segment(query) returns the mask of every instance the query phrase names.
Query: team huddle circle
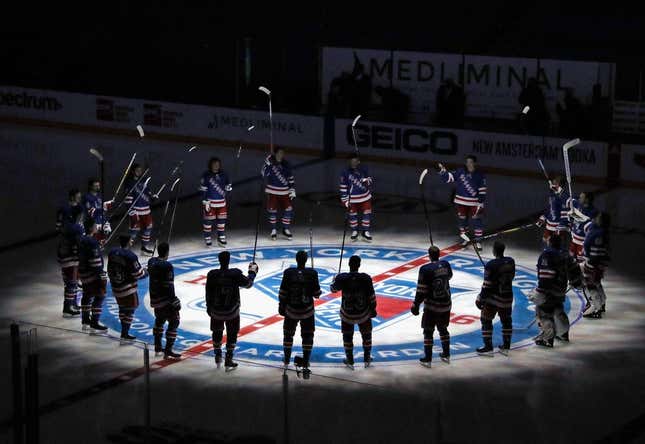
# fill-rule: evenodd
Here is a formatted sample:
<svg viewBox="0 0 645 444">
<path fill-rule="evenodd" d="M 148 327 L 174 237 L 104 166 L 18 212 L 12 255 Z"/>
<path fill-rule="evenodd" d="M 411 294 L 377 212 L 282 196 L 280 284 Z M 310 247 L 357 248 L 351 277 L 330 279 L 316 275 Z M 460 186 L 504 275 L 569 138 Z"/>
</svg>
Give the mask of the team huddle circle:
<svg viewBox="0 0 645 444">
<path fill-rule="evenodd" d="M 407 248 L 368 246 L 344 247 L 343 271 L 347 271 L 347 258 L 355 254 L 361 258 L 361 271 L 373 277 L 377 303 L 377 315 L 373 319 L 372 359 L 375 363 L 392 364 L 418 360 L 425 355 L 420 316 L 413 316 L 410 310 L 415 298 L 420 261 L 427 260 L 427 249 Z M 283 363 L 283 320 L 278 314 L 279 290 L 284 270 L 296 266 L 295 255 L 299 249 L 308 250 L 309 246 L 290 245 L 258 247 L 256 259 L 260 269 L 251 289 L 241 289 L 240 328 L 235 355 L 240 359 Z M 205 286 L 207 272 L 219 267 L 218 254 L 212 249 L 168 258 L 175 271 L 175 294 L 181 301 L 181 321 L 178 329 L 176 347 L 183 349 L 208 350 L 207 354 L 213 355 L 212 347 L 204 348 L 203 344 L 211 339 L 210 318 L 206 311 Z M 482 287 L 483 267 L 477 258 L 458 250 L 441 257 L 449 262 L 454 274 L 450 282 L 452 301 L 449 327 L 452 360 L 476 356 L 475 350 L 482 345 L 480 311 L 474 303 Z M 337 272 L 341 249 L 333 245 L 318 245 L 313 248 L 314 266 L 318 273 L 322 295 L 315 303 L 315 334 L 311 363 L 325 365 L 342 365 L 345 357 L 340 316 L 341 301 L 340 293 L 332 293 L 329 288 Z M 517 266 L 513 284 L 513 322 L 512 349 L 530 345 L 539 331 L 535 321 L 535 306 L 528 298 L 538 278 L 533 270 Z M 134 314 L 131 332 L 139 339 L 152 343 L 155 315 L 150 303 L 148 278 L 138 281 L 141 304 Z M 109 286 L 103 319 L 110 330 L 120 331 L 118 305 Z M 232 267 L 245 271 L 253 256 L 253 248 L 230 249 Z M 565 309 L 574 324 L 580 318 L 584 305 L 582 295 L 576 293 L 576 297 L 566 299 Z M 360 361 L 362 354 L 359 328 L 355 332 L 355 358 Z M 302 354 L 299 330 L 294 338 L 293 356 Z M 497 318 L 494 324 L 494 343 L 501 343 L 501 327 Z M 441 343 L 435 337 L 433 355 L 441 352 Z"/>
</svg>

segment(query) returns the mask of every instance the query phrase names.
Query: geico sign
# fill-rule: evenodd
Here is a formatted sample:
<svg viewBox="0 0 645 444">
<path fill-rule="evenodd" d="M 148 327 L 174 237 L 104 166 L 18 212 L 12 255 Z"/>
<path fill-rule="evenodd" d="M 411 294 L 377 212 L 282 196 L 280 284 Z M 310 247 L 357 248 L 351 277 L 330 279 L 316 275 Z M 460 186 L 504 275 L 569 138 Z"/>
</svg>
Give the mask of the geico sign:
<svg viewBox="0 0 645 444">
<path fill-rule="evenodd" d="M 419 153 L 430 152 L 445 155 L 455 155 L 458 151 L 458 138 L 456 134 L 445 130 L 435 130 L 423 128 L 405 128 L 377 125 L 358 124 L 355 128 L 356 132 L 356 140 L 359 147 L 368 148 L 414 152 Z M 346 140 L 349 145 L 353 146 L 352 126 L 348 125 L 346 129 Z"/>
</svg>

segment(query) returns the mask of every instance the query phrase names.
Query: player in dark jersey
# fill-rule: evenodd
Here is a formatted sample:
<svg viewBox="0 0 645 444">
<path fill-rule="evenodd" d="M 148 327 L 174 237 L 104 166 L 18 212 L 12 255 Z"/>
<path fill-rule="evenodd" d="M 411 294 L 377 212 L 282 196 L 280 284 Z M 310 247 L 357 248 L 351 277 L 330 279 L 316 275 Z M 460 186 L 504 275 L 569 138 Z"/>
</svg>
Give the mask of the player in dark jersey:
<svg viewBox="0 0 645 444">
<path fill-rule="evenodd" d="M 78 189 L 75 188 L 68 191 L 68 202 L 62 206 L 57 210 L 56 221 L 56 232 L 61 233 L 65 224 L 70 222 L 72 223 L 77 222 L 75 218 L 78 214 L 79 208 L 82 212 L 81 203 L 82 198 L 81 193 Z"/>
<path fill-rule="evenodd" d="M 530 297 L 536 305 L 536 315 L 542 331 L 535 340 L 536 345 L 553 348 L 554 338 L 567 342 L 569 341 L 569 320 L 564 308 L 566 294 L 568 283 L 575 288 L 580 288 L 582 284 L 581 270 L 576 261 L 568 252 L 561 249 L 561 237 L 552 235 L 549 239 L 549 245 L 540 256 L 537 263 L 538 279 L 538 286 Z"/>
<path fill-rule="evenodd" d="M 283 344 L 284 352 L 284 371 L 288 370 L 296 327 L 300 323 L 303 353 L 302 362 L 303 374 L 306 379 L 310 375 L 309 364 L 313 346 L 315 326 L 314 298 L 319 298 L 321 294 L 318 275 L 315 269 L 306 267 L 308 256 L 305 251 L 301 250 L 296 253 L 297 266 L 286 269 L 283 274 L 279 292 L 279 314 L 284 316 L 283 330 L 284 334 Z M 297 359 L 293 362 L 299 363 Z"/>
<path fill-rule="evenodd" d="M 89 330 L 95 333 L 100 333 L 104 332 L 108 329 L 99 323 L 100 317 L 102 313 L 102 307 L 106 292 L 107 276 L 104 270 L 103 253 L 100 243 L 96 236 L 98 225 L 92 217 L 87 217 L 84 222 L 85 234 L 81 239 L 79 245 L 79 274 L 83 289 L 81 301 L 82 325 L 82 330 Z"/>
<path fill-rule="evenodd" d="M 583 268 L 585 284 L 589 292 L 590 305 L 583 315 L 585 318 L 596 319 L 600 319 L 605 311 L 606 296 L 602 283 L 607 266 L 608 267 L 610 259 L 609 252 L 609 237 L 610 219 L 607 213 L 601 212 L 594 219 L 586 235 L 584 242 L 584 263 Z"/>
<path fill-rule="evenodd" d="M 137 288 L 137 281 L 147 276 L 146 270 L 142 268 L 136 255 L 130 249 L 133 243 L 133 239 L 129 236 L 122 234 L 119 238 L 120 247 L 114 248 L 108 253 L 108 275 L 112 289 L 112 292 L 118 304 L 119 310 L 119 317 L 121 324 L 121 344 L 131 342 L 137 338 L 129 334 L 130 327 L 134 318 L 134 313 L 139 304 Z"/>
<path fill-rule="evenodd" d="M 512 334 L 512 316 L 513 294 L 512 284 L 515 274 L 515 263 L 513 258 L 504 256 L 505 244 L 496 240 L 493 246 L 494 259 L 486 263 L 484 271 L 484 279 L 481 291 L 476 300 L 476 305 L 481 311 L 482 334 L 484 345 L 477 349 L 477 353 L 484 356 L 493 356 L 493 346 L 492 342 L 493 328 L 493 322 L 495 315 L 499 315 L 502 327 L 503 344 L 499 346 L 500 353 L 508 356 Z"/>
<path fill-rule="evenodd" d="M 82 207 L 77 204 L 72 205 L 70 200 L 70 205 L 60 210 L 58 215 L 57 228 L 60 222 L 59 239 L 57 250 L 57 257 L 61 270 L 64 287 L 63 317 L 72 317 L 80 314 L 77 304 L 78 284 L 78 274 L 79 260 L 78 251 L 80 239 L 83 234 L 83 228 L 81 224 L 82 216 Z M 80 192 L 76 195 L 80 200 Z"/>
<path fill-rule="evenodd" d="M 225 325 L 227 334 L 225 365 L 225 371 L 233 371 L 239 365 L 232 360 L 240 327 L 240 295 L 239 288 L 251 288 L 259 267 L 253 262 L 249 264 L 247 277 L 240 270 L 236 268 L 229 269 L 230 257 L 230 252 L 223 251 L 218 254 L 220 268 L 209 271 L 205 288 L 207 311 L 211 319 L 211 327 L 216 366 L 220 368 L 222 357 L 221 344 Z"/>
<path fill-rule="evenodd" d="M 174 268 L 168 260 L 169 250 L 169 243 L 163 242 L 157 246 L 158 256 L 151 258 L 148 262 L 148 268 L 150 296 L 150 304 L 155 314 L 155 324 L 153 330 L 155 352 L 158 356 L 163 352 L 165 359 L 177 359 L 182 358 L 180 354 L 173 352 L 173 346 L 176 340 L 180 318 L 181 302 L 175 294 L 174 281 Z M 162 346 L 162 339 L 165 322 L 169 322 L 166 332 L 166 344 L 164 349 Z"/>
<path fill-rule="evenodd" d="M 442 352 L 439 357 L 445 362 L 450 363 L 450 337 L 448 329 L 452 304 L 449 281 L 453 275 L 450 264 L 444 260 L 439 260 L 440 250 L 435 246 L 431 246 L 428 251 L 431 263 L 422 266 L 419 272 L 417 288 L 415 299 L 411 309 L 413 315 L 418 316 L 420 304 L 424 302 L 424 312 L 422 320 L 422 326 L 424 334 L 424 346 L 425 356 L 419 360 L 422 366 L 430 367 L 432 359 L 433 339 L 435 326 L 439 332 L 442 345 Z"/>
<path fill-rule="evenodd" d="M 361 262 L 361 258 L 355 255 L 349 258 L 350 272 L 337 275 L 332 283 L 330 288 L 332 292 L 342 291 L 342 300 L 340 313 L 344 347 L 346 356 L 343 362 L 350 369 L 354 370 L 353 340 L 355 325 L 358 325 L 362 338 L 365 368 L 371 364 L 372 334 L 372 318 L 377 317 L 375 293 L 371 277 L 367 274 L 358 272 Z"/>
</svg>

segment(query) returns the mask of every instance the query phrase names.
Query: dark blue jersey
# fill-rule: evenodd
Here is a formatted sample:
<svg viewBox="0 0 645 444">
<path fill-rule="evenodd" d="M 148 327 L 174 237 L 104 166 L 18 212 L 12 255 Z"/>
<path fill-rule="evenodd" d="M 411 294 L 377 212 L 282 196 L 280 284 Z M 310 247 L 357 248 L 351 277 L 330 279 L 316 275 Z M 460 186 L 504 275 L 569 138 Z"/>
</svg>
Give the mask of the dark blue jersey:
<svg viewBox="0 0 645 444">
<path fill-rule="evenodd" d="M 108 275 L 114 296 L 117 298 L 128 296 L 137 292 L 137 281 L 145 277 L 147 272 L 140 265 L 137 255 L 130 250 L 125 248 L 113 248 L 108 255 L 108 263 L 107 267 Z"/>
<path fill-rule="evenodd" d="M 240 301 L 240 295 L 239 288 L 251 288 L 256 273 L 250 272 L 247 277 L 236 267 L 231 269 L 216 269 L 212 270 L 207 274 L 206 291 L 206 301 L 208 314 L 214 319 L 225 320 L 231 319 L 239 315 Z"/>
<path fill-rule="evenodd" d="M 451 307 L 451 297 L 449 281 L 453 275 L 451 267 L 447 261 L 440 260 L 422 266 L 419 272 L 417 288 L 415 299 L 415 305 L 419 306 L 423 301 L 425 310 L 429 311 L 442 312 L 450 311 Z"/>
<path fill-rule="evenodd" d="M 105 273 L 101 246 L 97 240 L 92 236 L 85 235 L 80 239 L 79 250 L 79 275 L 82 283 L 85 284 L 90 283 L 103 278 Z"/>
<path fill-rule="evenodd" d="M 314 298 L 320 297 L 321 293 L 317 270 L 310 268 L 299 268 L 293 267 L 284 270 L 279 292 L 279 297 L 280 303 L 284 306 L 286 315 L 291 318 L 296 319 L 304 319 L 314 315 Z"/>
<path fill-rule="evenodd" d="M 150 303 L 152 308 L 160 308 L 172 303 L 176 300 L 174 284 L 174 269 L 171 263 L 158 257 L 149 259 L 148 264 L 149 286 L 150 296 Z"/>
<path fill-rule="evenodd" d="M 484 279 L 481 291 L 481 301 L 502 308 L 507 308 L 512 307 L 513 301 L 513 294 L 512 283 L 515 276 L 515 263 L 512 257 L 496 258 L 486 263 L 484 271 Z"/>
<path fill-rule="evenodd" d="M 342 298 L 340 314 L 342 320 L 349 323 L 358 324 L 363 322 L 370 318 L 373 313 L 376 309 L 377 304 L 372 279 L 368 274 L 357 272 L 351 272 L 338 274 L 330 288 L 332 292 L 342 291 Z"/>
</svg>

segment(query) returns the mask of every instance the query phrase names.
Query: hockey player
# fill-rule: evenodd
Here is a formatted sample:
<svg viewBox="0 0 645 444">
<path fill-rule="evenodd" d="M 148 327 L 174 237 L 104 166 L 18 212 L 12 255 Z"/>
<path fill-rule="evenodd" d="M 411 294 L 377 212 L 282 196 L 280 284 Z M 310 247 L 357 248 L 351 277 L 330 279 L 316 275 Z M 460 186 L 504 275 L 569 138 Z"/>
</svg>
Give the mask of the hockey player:
<svg viewBox="0 0 645 444">
<path fill-rule="evenodd" d="M 431 246 L 428 251 L 431 263 L 422 266 L 419 272 L 418 281 L 415 299 L 411 309 L 413 315 L 418 316 L 420 304 L 424 302 L 424 313 L 422 319 L 422 326 L 424 334 L 424 348 L 425 356 L 419 360 L 422 366 L 431 367 L 434 331 L 435 326 L 439 332 L 442 346 L 440 357 L 446 363 L 450 363 L 450 337 L 448 329 L 452 304 L 449 281 L 454 276 L 450 265 L 446 260 L 439 260 L 440 250 L 435 246 Z"/>
<path fill-rule="evenodd" d="M 377 316 L 377 304 L 372 280 L 369 275 L 358 271 L 361 264 L 361 258 L 355 255 L 349 258 L 350 273 L 337 274 L 329 289 L 333 292 L 342 291 L 342 299 L 340 312 L 343 340 L 346 357 L 343 362 L 350 369 L 354 370 L 353 340 L 355 325 L 358 325 L 361 335 L 364 354 L 364 366 L 369 367 L 372 361 L 371 353 L 372 345 L 372 318 Z"/>
<path fill-rule="evenodd" d="M 548 206 L 543 215 L 538 220 L 536 224 L 540 227 L 544 227 L 543 240 L 545 247 L 549 244 L 549 239 L 552 235 L 561 237 L 561 244 L 564 245 L 565 237 L 568 230 L 568 211 L 566 207 L 567 198 L 566 194 L 561 186 L 561 176 L 555 176 L 549 183 L 549 189 Z"/>
<path fill-rule="evenodd" d="M 296 327 L 300 324 L 303 354 L 302 365 L 305 379 L 310 375 L 309 365 L 313 344 L 315 327 L 314 298 L 319 298 L 321 294 L 317 270 L 306 267 L 308 256 L 305 251 L 301 250 L 296 253 L 297 266 L 286 269 L 283 274 L 279 292 L 279 306 L 278 311 L 280 315 L 284 316 L 283 330 L 284 366 L 285 372 L 289 365 Z"/>
<path fill-rule="evenodd" d="M 293 208 L 292 201 L 296 198 L 295 181 L 290 164 L 284 158 L 284 149 L 278 147 L 274 154 L 268 156 L 262 168 L 261 173 L 265 180 L 265 192 L 267 196 L 267 208 L 272 240 L 277 240 L 277 223 L 278 211 L 283 210 L 282 221 L 282 233 L 288 240 L 292 240 L 292 234 L 290 230 L 293 214 Z"/>
<path fill-rule="evenodd" d="M 497 314 L 501 320 L 503 342 L 499 347 L 499 351 L 504 355 L 508 355 L 510 348 L 512 333 L 512 316 L 513 294 L 512 284 L 515 274 L 515 263 L 513 258 L 504 256 L 505 244 L 496 240 L 493 246 L 494 259 L 486 263 L 484 271 L 484 279 L 481 291 L 476 300 L 476 305 L 481 311 L 482 336 L 484 345 L 477 349 L 477 353 L 484 356 L 493 356 L 493 345 L 492 341 L 493 329 L 493 320 Z"/>
<path fill-rule="evenodd" d="M 105 332 L 107 328 L 99 323 L 102 312 L 102 307 L 106 292 L 107 276 L 104 270 L 103 253 L 101 246 L 96 237 L 98 227 L 93 218 L 87 217 L 84 222 L 85 235 L 81 238 L 79 246 L 79 273 L 82 286 L 81 310 L 82 320 L 82 330 L 89 330 L 95 333 Z"/>
<path fill-rule="evenodd" d="M 569 204 L 571 225 L 571 241 L 569 249 L 570 253 L 580 262 L 584 260 L 583 249 L 584 243 L 587 232 L 599 212 L 593 205 L 594 195 L 590 192 L 581 192 L 578 199 L 569 200 Z"/>
<path fill-rule="evenodd" d="M 221 366 L 222 356 L 221 344 L 225 325 L 227 334 L 226 345 L 225 370 L 230 372 L 239 365 L 232 360 L 240 327 L 240 295 L 239 288 L 251 288 L 259 267 L 253 262 L 249 264 L 247 277 L 240 270 L 236 268 L 229 269 L 230 255 L 229 251 L 223 251 L 218 254 L 220 268 L 209 271 L 205 288 L 207 311 L 211 319 L 211 326 L 213 345 L 215 357 L 215 362 L 218 368 Z"/>
<path fill-rule="evenodd" d="M 78 189 L 75 188 L 68 191 L 68 200 L 66 204 L 62 206 L 57 210 L 56 223 L 56 232 L 61 233 L 66 223 L 76 223 L 75 216 L 79 215 L 78 208 L 80 208 L 82 198 L 81 193 Z"/>
<path fill-rule="evenodd" d="M 94 236 L 102 243 L 111 233 L 111 227 L 108 220 L 107 221 L 105 213 L 111 208 L 113 201 L 109 201 L 103 202 L 100 194 L 102 185 L 100 181 L 94 178 L 88 180 L 88 191 L 83 197 L 82 204 L 85 216 L 85 218 L 92 218 L 97 225 Z"/>
<path fill-rule="evenodd" d="M 227 217 L 227 193 L 232 192 L 232 185 L 227 174 L 221 169 L 221 159 L 214 157 L 209 160 L 208 169 L 202 176 L 199 189 L 202 193 L 203 217 L 203 230 L 204 238 L 207 248 L 212 245 L 211 233 L 214 220 L 216 224 L 218 244 L 223 247 L 227 244 L 225 232 Z"/>
<path fill-rule="evenodd" d="M 371 199 L 372 201 L 371 189 L 373 181 L 366 167 L 362 166 L 358 154 L 352 154 L 349 159 L 349 167 L 343 171 L 340 177 L 340 191 L 341 201 L 348 210 L 349 214 L 349 224 L 352 230 L 351 237 L 351 241 L 356 241 L 358 236 L 358 213 L 362 214 L 361 223 L 361 234 L 366 241 L 371 241 L 372 237 L 370 231 L 372 208 Z"/>
<path fill-rule="evenodd" d="M 130 235 L 134 243 L 140 234 L 141 240 L 141 253 L 152 254 L 153 250 L 151 247 L 151 235 L 153 227 L 153 222 L 150 205 L 152 201 L 157 196 L 153 196 L 150 188 L 145 186 L 145 180 L 141 178 L 143 171 L 143 167 L 138 164 L 133 164 L 131 177 L 127 181 L 125 186 L 126 192 L 125 204 L 132 207 L 129 213 Z"/>
<path fill-rule="evenodd" d="M 602 284 L 602 280 L 610 259 L 609 254 L 609 238 L 610 218 L 607 213 L 601 212 L 595 218 L 587 233 L 584 243 L 584 259 L 583 272 L 585 285 L 589 292 L 590 306 L 583 315 L 585 318 L 600 319 L 605 310 L 606 296 Z"/>
<path fill-rule="evenodd" d="M 465 166 L 454 171 L 447 171 L 443 164 L 439 163 L 438 165 L 442 179 L 447 183 L 456 182 L 456 192 L 454 201 L 458 218 L 459 234 L 465 234 L 468 230 L 468 218 L 470 218 L 473 226 L 475 238 L 483 236 L 483 219 L 484 207 L 487 190 L 486 179 L 484 173 L 477 169 L 477 158 L 473 154 L 466 157 Z M 481 251 L 481 244 L 475 241 L 475 247 Z"/>
<path fill-rule="evenodd" d="M 146 270 L 142 268 L 136 255 L 130 249 L 133 243 L 132 237 L 123 234 L 119 238 L 120 247 L 114 248 L 109 252 L 107 270 L 113 294 L 118 304 L 119 310 L 119 317 L 121 325 L 121 344 L 131 342 L 137 338 L 129 334 L 130 327 L 134 318 L 134 313 L 139 304 L 137 288 L 137 281 L 147 276 Z"/>
<path fill-rule="evenodd" d="M 536 315 L 541 327 L 541 332 L 535 340 L 536 345 L 552 348 L 554 342 L 554 338 L 567 342 L 569 341 L 569 320 L 564 305 L 568 283 L 575 288 L 580 288 L 582 284 L 580 269 L 574 258 L 561 249 L 561 237 L 552 235 L 549 239 L 549 245 L 540 256 L 537 263 L 538 285 L 530 297 L 536 305 Z"/>
<path fill-rule="evenodd" d="M 173 346 L 177 337 L 177 331 L 180 321 L 181 302 L 175 294 L 174 281 L 174 270 L 172 264 L 168 262 L 169 244 L 163 241 L 157 246 L 158 256 L 151 258 L 148 262 L 148 272 L 150 283 L 150 305 L 154 309 L 155 323 L 153 330 L 155 349 L 157 356 L 164 352 L 164 359 L 177 359 L 182 358 L 180 354 L 173 352 Z M 169 322 L 166 332 L 166 344 L 164 349 L 162 346 L 162 339 L 165 322 Z"/>
<path fill-rule="evenodd" d="M 70 196 L 74 195 L 74 203 L 70 199 L 70 204 L 59 211 L 57 222 L 57 227 L 60 223 L 60 233 L 57 251 L 57 256 L 61 269 L 64 286 L 64 294 L 63 317 L 70 317 L 80 315 L 77 304 L 79 255 L 78 251 L 80 239 L 83 234 L 83 228 L 81 224 L 82 216 L 82 209 L 80 205 L 80 192 L 70 192 Z"/>
</svg>

